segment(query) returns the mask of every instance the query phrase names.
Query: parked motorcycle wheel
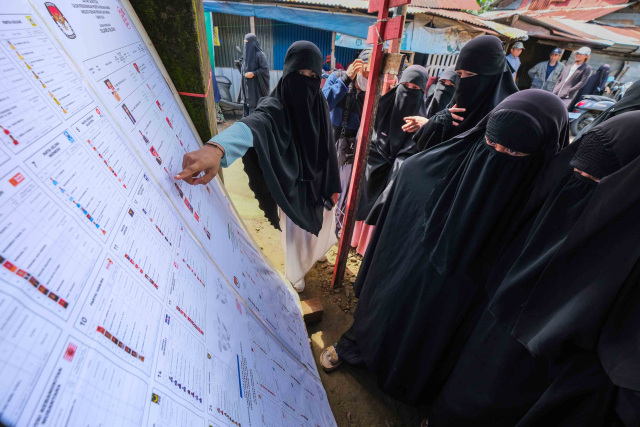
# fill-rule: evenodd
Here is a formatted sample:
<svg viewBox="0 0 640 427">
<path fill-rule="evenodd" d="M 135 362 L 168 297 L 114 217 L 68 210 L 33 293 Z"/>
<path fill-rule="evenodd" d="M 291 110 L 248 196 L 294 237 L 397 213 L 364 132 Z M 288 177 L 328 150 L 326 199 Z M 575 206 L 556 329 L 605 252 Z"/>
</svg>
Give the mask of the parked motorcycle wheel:
<svg viewBox="0 0 640 427">
<path fill-rule="evenodd" d="M 596 116 L 590 113 L 585 113 L 575 120 L 570 123 L 570 131 L 572 136 L 576 136 L 588 125 L 595 120 Z"/>
</svg>

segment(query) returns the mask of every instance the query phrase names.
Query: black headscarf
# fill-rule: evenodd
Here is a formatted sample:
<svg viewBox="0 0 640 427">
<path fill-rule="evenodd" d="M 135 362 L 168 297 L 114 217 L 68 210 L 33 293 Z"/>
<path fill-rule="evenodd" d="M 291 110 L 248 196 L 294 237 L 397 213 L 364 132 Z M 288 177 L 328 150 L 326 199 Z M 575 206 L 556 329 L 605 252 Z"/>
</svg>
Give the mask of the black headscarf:
<svg viewBox="0 0 640 427">
<path fill-rule="evenodd" d="M 576 139 L 594 127 L 607 120 L 618 115 L 631 111 L 640 110 L 640 80 L 633 83 L 626 91 L 622 99 L 602 113 L 592 122 L 582 130 Z"/>
<path fill-rule="evenodd" d="M 525 204 L 542 165 L 554 155 L 567 137 L 567 115 L 563 113 L 564 106 L 557 102 L 557 97 L 540 90 L 530 90 L 525 93 L 513 95 L 502 102 L 478 128 L 485 128 L 485 135 L 489 141 L 529 155 L 524 157 L 514 157 L 487 149 L 485 140 L 481 138 L 456 171 L 449 170 L 446 177 L 439 181 L 427 206 L 427 217 L 425 225 L 425 244 L 430 250 L 430 261 L 442 275 L 455 270 L 466 272 L 474 263 L 484 260 L 482 253 L 486 251 L 485 242 L 488 236 L 507 233 L 507 226 Z"/>
<path fill-rule="evenodd" d="M 424 92 L 428 76 L 425 68 L 418 65 L 409 66 L 403 73 L 399 84 L 384 95 L 379 102 L 375 128 L 372 137 L 362 190 L 356 217 L 357 220 L 366 220 L 367 224 L 375 225 L 380 210 L 386 199 L 386 189 L 391 185 L 402 163 L 409 157 L 417 152 L 416 144 L 411 138 L 411 134 L 403 131 L 404 117 L 417 115 L 424 116 Z M 418 85 L 421 89 L 409 89 L 402 85 L 405 81 Z"/>
<path fill-rule="evenodd" d="M 243 55 L 242 78 L 242 82 L 245 92 L 245 101 L 249 107 L 255 107 L 261 97 L 268 96 L 269 86 L 269 72 L 267 64 L 266 56 L 262 50 L 256 35 L 249 33 L 244 37 L 247 41 L 244 45 Z M 250 79 L 246 78 L 244 74 L 248 72 L 254 73 L 254 77 Z"/>
<path fill-rule="evenodd" d="M 620 291 L 640 258 L 640 189 L 637 183 L 640 178 L 640 146 L 637 142 L 637 136 L 640 132 L 640 112 L 630 112 L 606 121 L 584 137 L 572 163 L 602 173 L 611 172 L 612 161 L 618 170 L 605 177 L 598 183 L 582 213 L 566 236 L 547 248 L 553 253 L 528 254 L 529 262 L 510 272 L 500 287 L 510 290 L 498 295 L 492 306 L 496 313 L 510 313 L 512 335 L 522 343 L 534 354 L 555 358 L 569 345 L 591 351 L 597 349 L 606 371 L 616 385 L 640 391 L 640 356 L 637 343 L 640 338 L 637 325 L 617 323 L 628 314 L 616 318 L 622 311 L 611 310 L 615 299 L 625 293 Z M 634 300 L 628 313 L 638 318 L 638 300 Z M 548 263 L 542 268 L 537 266 L 537 257 L 547 257 Z M 604 323 L 608 315 L 613 328 Z M 542 217 L 538 224 L 545 223 Z"/>
<path fill-rule="evenodd" d="M 467 110 L 463 113 L 457 113 L 465 119 L 457 126 L 453 126 L 450 112 L 446 109 L 435 115 L 414 136 L 420 151 L 435 146 L 441 142 L 463 133 L 473 128 L 504 99 L 518 91 L 514 81 L 502 47 L 502 42 L 495 36 L 486 35 L 474 38 L 462 48 L 456 65 L 456 70 L 465 70 L 478 74 L 472 77 L 461 78 L 451 103 Z"/>
<path fill-rule="evenodd" d="M 277 205 L 298 226 L 313 234 L 319 234 L 323 220 L 322 208 L 332 208 L 331 196 L 341 191 L 335 147 L 331 138 L 330 118 L 327 102 L 320 90 L 320 79 L 303 76 L 297 70 L 310 69 L 320 76 L 323 59 L 319 50 L 312 42 L 300 41 L 292 44 L 286 54 L 282 78 L 271 95 L 262 99 L 252 115 L 241 120 L 253 131 L 253 146 L 243 158 L 245 170 L 249 176 L 249 182 L 267 218 L 278 229 Z"/>
<path fill-rule="evenodd" d="M 426 103 L 427 108 L 425 117 L 429 118 L 448 106 L 454 95 L 457 86 L 459 82 L 459 77 L 453 66 L 446 69 L 439 77 L 434 93 L 427 98 Z M 444 84 L 442 80 L 448 80 L 454 83 L 453 86 Z"/>
</svg>

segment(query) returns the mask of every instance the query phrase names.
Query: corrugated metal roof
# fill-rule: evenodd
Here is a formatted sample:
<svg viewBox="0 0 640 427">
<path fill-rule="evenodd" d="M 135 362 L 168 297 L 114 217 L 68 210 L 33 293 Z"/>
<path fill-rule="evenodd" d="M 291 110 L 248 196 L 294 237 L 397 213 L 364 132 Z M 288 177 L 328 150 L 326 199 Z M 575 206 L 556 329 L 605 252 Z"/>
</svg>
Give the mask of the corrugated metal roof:
<svg viewBox="0 0 640 427">
<path fill-rule="evenodd" d="M 466 10 L 481 10 L 476 0 L 411 0 L 411 6 L 439 9 Z M 343 7 L 349 9 L 368 9 L 369 1 L 367 0 L 270 0 L 270 2 L 297 3 L 336 7 L 335 6 Z"/>
<path fill-rule="evenodd" d="M 419 8 L 410 6 L 407 11 L 414 14 L 429 14 L 467 23 L 483 28 L 487 28 L 510 38 L 516 38 L 527 39 L 528 37 L 527 32 L 522 30 L 504 25 L 481 18 L 475 15 L 460 11 L 456 11 L 437 9 Z"/>
<path fill-rule="evenodd" d="M 537 17 L 562 18 L 566 18 L 578 21 L 590 21 L 615 12 L 629 6 L 629 4 L 617 5 L 598 7 L 575 9 L 564 9 L 534 10 L 506 10 L 485 12 L 481 15 L 483 18 L 495 20 L 507 18 L 514 15 Z"/>
<path fill-rule="evenodd" d="M 629 3 L 629 0 L 549 0 L 524 0 L 518 5 L 517 9 L 524 10 L 531 10 L 566 9 L 575 9 L 607 6 L 625 4 Z M 499 8 L 505 7 L 513 1 L 505 0 L 494 5 Z"/>
<path fill-rule="evenodd" d="M 476 0 L 412 0 L 410 5 L 412 6 L 436 9 L 443 9 L 466 10 L 480 10 L 480 6 L 478 4 Z"/>
<path fill-rule="evenodd" d="M 600 40 L 606 40 L 611 42 L 614 44 L 624 45 L 640 47 L 640 40 L 632 35 L 625 35 L 611 30 L 613 27 L 608 26 L 575 21 L 568 19 L 563 19 L 559 18 L 553 20 L 560 22 L 568 26 Z"/>
<path fill-rule="evenodd" d="M 369 1 L 367 0 L 272 0 L 269 2 L 276 3 L 300 3 L 334 7 L 337 6 L 349 9 L 368 9 Z"/>
<path fill-rule="evenodd" d="M 622 5 L 617 5 L 602 7 L 578 9 L 562 9 L 539 11 L 528 11 L 522 13 L 525 15 L 535 17 L 541 17 L 564 18 L 571 19 L 577 21 L 590 21 L 620 10 L 627 7 L 627 3 Z"/>
</svg>

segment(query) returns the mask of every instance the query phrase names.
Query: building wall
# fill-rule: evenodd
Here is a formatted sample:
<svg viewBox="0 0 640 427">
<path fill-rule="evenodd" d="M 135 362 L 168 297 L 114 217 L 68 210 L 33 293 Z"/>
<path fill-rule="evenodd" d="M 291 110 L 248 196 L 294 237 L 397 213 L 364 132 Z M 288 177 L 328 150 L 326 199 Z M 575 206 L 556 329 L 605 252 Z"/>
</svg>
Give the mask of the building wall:
<svg viewBox="0 0 640 427">
<path fill-rule="evenodd" d="M 267 58 L 270 70 L 282 70 L 286 52 L 290 45 L 296 41 L 303 40 L 311 41 L 318 46 L 324 56 L 331 54 L 331 32 L 323 30 L 261 18 L 255 18 L 256 35 Z M 242 48 L 244 37 L 250 31 L 250 18 L 247 17 L 211 12 L 212 26 L 217 27 L 221 46 L 215 46 L 215 62 L 216 68 L 234 68 L 234 60 L 241 56 L 236 52 L 235 46 Z M 358 54 L 358 50 L 340 47 L 336 47 L 336 59 L 346 67 Z"/>
<path fill-rule="evenodd" d="M 296 41 L 304 40 L 313 42 L 320 50 L 325 57 L 331 53 L 331 40 L 332 32 L 278 21 L 272 21 L 273 36 L 274 42 L 274 69 L 282 70 L 283 65 L 286 52 L 290 45 Z M 336 61 L 346 66 L 357 56 L 358 50 L 340 47 L 336 47 Z"/>
</svg>

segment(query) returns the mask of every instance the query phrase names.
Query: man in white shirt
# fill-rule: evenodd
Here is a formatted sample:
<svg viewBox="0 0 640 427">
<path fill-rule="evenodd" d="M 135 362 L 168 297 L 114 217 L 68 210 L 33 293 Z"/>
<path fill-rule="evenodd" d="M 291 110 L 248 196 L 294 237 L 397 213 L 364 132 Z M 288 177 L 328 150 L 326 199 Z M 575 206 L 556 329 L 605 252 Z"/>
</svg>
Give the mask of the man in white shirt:
<svg viewBox="0 0 640 427">
<path fill-rule="evenodd" d="M 553 93 L 559 96 L 568 107 L 577 93 L 586 83 L 591 74 L 591 67 L 587 64 L 591 51 L 591 49 L 587 47 L 582 47 L 576 52 L 574 64 L 570 67 L 565 67 L 554 88 Z"/>
</svg>

